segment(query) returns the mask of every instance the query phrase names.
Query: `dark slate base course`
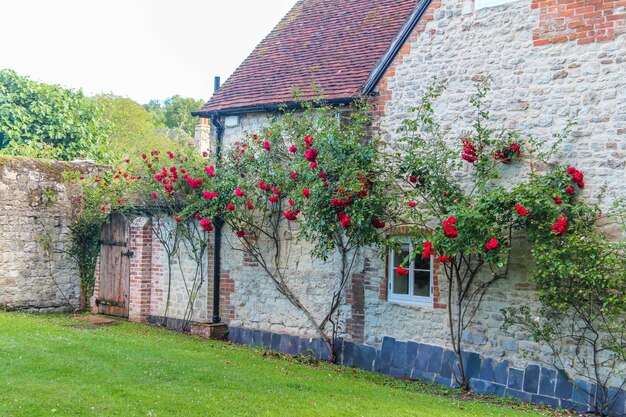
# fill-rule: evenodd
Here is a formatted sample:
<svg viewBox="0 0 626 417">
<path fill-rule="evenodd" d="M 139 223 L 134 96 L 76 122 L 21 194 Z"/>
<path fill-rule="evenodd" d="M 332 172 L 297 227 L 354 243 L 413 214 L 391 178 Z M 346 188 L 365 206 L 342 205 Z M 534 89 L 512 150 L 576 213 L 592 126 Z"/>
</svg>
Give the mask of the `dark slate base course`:
<svg viewBox="0 0 626 417">
<path fill-rule="evenodd" d="M 153 325 L 157 325 L 166 327 L 168 329 L 176 331 L 188 331 L 191 323 L 187 323 L 187 328 L 183 328 L 184 324 L 184 320 L 175 318 L 165 318 L 161 316 L 154 316 L 150 315 L 148 318 L 148 322 Z"/>
<path fill-rule="evenodd" d="M 512 368 L 507 360 L 499 362 L 491 358 L 483 358 L 476 352 L 463 352 L 463 357 L 472 390 L 476 393 L 499 396 L 509 396 L 528 402 L 583 411 L 589 410 L 586 401 L 596 393 L 596 388 L 583 380 L 569 381 L 563 373 L 533 364 L 529 365 L 524 369 Z M 338 362 L 342 365 L 385 374 L 400 378 L 418 379 L 435 382 L 449 387 L 454 385 L 453 371 L 456 367 L 456 358 L 453 352 L 442 347 L 413 342 L 398 341 L 390 337 L 384 337 L 380 351 L 368 346 L 340 340 L 337 347 Z M 325 361 L 328 357 L 328 349 L 321 339 L 307 338 L 236 327 L 229 327 L 229 338 L 231 342 L 255 346 L 261 346 L 277 351 L 293 355 L 300 354 L 312 356 Z M 626 417 L 625 411 L 626 391 L 612 389 L 609 395 L 616 396 L 610 415 L 620 417 Z"/>
</svg>

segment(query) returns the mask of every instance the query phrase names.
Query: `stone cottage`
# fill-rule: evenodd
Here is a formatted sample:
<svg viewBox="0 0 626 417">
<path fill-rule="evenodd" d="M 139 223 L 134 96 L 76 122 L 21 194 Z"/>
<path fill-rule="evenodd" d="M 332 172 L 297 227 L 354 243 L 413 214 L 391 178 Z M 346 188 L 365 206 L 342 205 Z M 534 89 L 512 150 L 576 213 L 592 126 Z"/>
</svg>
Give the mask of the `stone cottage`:
<svg viewBox="0 0 626 417">
<path fill-rule="evenodd" d="M 546 137 L 562 128 L 570 116 L 577 115 L 578 124 L 564 144 L 565 157 L 589 175 L 585 197 L 606 207 L 612 203 L 612 195 L 626 195 L 626 0 L 300 0 L 198 112 L 203 119 L 197 130 L 197 140 L 203 149 L 216 149 L 240 139 L 244 131 L 258 132 L 280 105 L 294 108 L 293 87 L 305 101 L 319 97 L 319 90 L 330 104 L 348 106 L 356 99 L 367 97 L 374 106 L 375 127 L 389 140 L 435 76 L 450 83 L 438 104 L 437 113 L 457 131 L 470 126 L 462 115 L 476 79 L 489 74 L 492 90 L 489 99 L 492 120 L 497 124 Z M 367 249 L 362 255 L 348 289 L 341 321 L 339 359 L 343 364 L 402 377 L 421 378 L 451 385 L 451 355 L 447 333 L 445 304 L 440 302 L 436 267 L 424 266 L 430 281 L 426 293 L 414 294 L 410 286 L 394 285 L 392 252 L 386 257 Z M 513 258 L 511 277 L 494 285 L 465 338 L 467 370 L 476 391 L 556 406 L 585 408 L 597 391 L 585 381 L 571 381 L 553 367 L 548 352 L 537 343 L 502 332 L 500 308 L 538 302 L 529 278 L 527 257 Z M 304 316 L 280 294 L 255 263 L 231 247 L 230 231 L 222 230 L 209 265 L 215 280 L 207 285 L 205 300 L 207 321 L 228 323 L 230 340 L 248 344 L 262 344 L 294 354 L 315 346 L 316 333 Z M 307 294 L 314 312 L 330 288 L 338 259 L 323 262 L 311 259 L 307 245 L 297 244 L 293 249 L 298 260 L 289 272 L 294 287 Z M 615 389 L 614 415 L 623 415 L 626 392 Z M 159 310 L 151 307 L 143 311 L 154 322 Z"/>
</svg>

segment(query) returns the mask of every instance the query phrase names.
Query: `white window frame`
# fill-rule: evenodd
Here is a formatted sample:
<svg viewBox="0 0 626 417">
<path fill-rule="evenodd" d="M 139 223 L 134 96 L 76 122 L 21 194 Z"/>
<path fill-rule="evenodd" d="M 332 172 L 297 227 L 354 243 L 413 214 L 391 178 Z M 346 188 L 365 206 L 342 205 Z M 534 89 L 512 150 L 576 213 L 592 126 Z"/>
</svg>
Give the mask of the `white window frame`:
<svg viewBox="0 0 626 417">
<path fill-rule="evenodd" d="M 519 1 L 520 0 L 475 0 L 475 10 L 478 10 L 486 8 L 498 6 Z"/>
<path fill-rule="evenodd" d="M 434 257 L 431 255 L 429 264 L 430 266 L 429 270 L 423 269 L 415 270 L 413 257 L 408 267 L 409 271 L 408 280 L 409 294 L 396 294 L 393 292 L 395 275 L 395 269 L 394 264 L 395 256 L 395 252 L 392 248 L 388 254 L 388 301 L 390 302 L 406 304 L 412 304 L 432 307 L 434 300 Z M 413 295 L 414 289 L 414 275 L 415 271 L 429 272 L 430 284 L 430 296 L 426 297 Z M 409 245 L 409 253 L 413 253 L 413 242 L 408 242 Z M 402 242 L 406 244 L 407 242 Z"/>
</svg>

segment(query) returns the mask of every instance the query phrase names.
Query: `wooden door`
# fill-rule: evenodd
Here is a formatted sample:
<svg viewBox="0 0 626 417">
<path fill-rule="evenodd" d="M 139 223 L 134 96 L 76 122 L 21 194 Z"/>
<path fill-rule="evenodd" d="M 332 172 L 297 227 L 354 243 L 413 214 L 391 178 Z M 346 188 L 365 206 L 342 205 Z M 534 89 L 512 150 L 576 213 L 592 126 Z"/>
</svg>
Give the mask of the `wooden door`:
<svg viewBox="0 0 626 417">
<path fill-rule="evenodd" d="M 127 318 L 129 307 L 130 267 L 130 259 L 132 252 L 129 248 L 130 223 L 122 213 L 111 213 L 108 222 L 104 225 L 101 235 L 101 240 L 99 297 L 96 301 L 100 313 Z"/>
</svg>

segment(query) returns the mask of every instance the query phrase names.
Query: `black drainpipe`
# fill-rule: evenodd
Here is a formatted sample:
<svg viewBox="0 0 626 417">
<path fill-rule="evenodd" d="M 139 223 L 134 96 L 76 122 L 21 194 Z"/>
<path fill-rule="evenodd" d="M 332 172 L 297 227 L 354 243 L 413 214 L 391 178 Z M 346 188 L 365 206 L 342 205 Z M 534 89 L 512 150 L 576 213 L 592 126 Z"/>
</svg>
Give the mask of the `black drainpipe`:
<svg viewBox="0 0 626 417">
<path fill-rule="evenodd" d="M 219 300 L 220 302 L 220 284 L 221 262 L 221 244 L 223 220 L 219 217 L 214 219 L 214 254 L 213 277 L 213 312 L 212 323 L 216 324 L 221 322 Z M 218 173 L 221 162 L 221 152 L 224 129 L 220 119 L 219 113 L 211 114 L 211 121 L 216 129 L 216 146 L 215 150 L 216 162 L 216 166 Z M 214 82 L 214 93 L 220 88 L 220 77 L 215 77 Z"/>
</svg>

